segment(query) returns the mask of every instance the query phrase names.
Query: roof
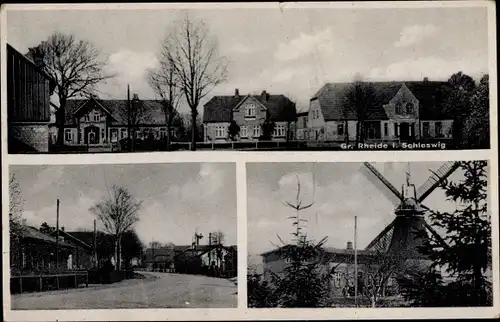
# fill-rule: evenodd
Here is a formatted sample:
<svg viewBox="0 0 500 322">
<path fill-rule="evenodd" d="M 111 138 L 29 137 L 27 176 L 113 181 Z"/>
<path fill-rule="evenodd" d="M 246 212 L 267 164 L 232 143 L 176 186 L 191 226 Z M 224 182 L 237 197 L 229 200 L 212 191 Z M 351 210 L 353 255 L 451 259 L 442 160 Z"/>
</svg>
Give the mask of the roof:
<svg viewBox="0 0 500 322">
<path fill-rule="evenodd" d="M 33 239 L 38 240 L 36 241 L 47 243 L 54 244 L 58 243 L 59 246 L 64 247 L 70 248 L 74 248 L 75 247 L 71 245 L 62 240 L 57 241 L 56 238 L 53 237 L 40 231 L 34 227 L 30 226 L 23 226 L 22 233 L 22 238 Z"/>
<path fill-rule="evenodd" d="M 337 255 L 354 255 L 354 249 L 346 249 L 330 247 L 322 247 L 323 251 L 328 254 Z M 266 256 L 273 253 L 276 253 L 282 250 L 288 248 L 296 246 L 290 244 L 262 253 L 261 252 L 261 256 Z M 375 255 L 375 251 L 370 251 L 359 249 L 358 248 L 357 253 L 358 255 L 363 256 Z"/>
<path fill-rule="evenodd" d="M 165 259 L 171 260 L 174 258 L 175 254 L 175 250 L 172 248 L 165 247 L 162 247 L 158 248 L 147 248 L 145 252 L 145 259 L 146 261 L 163 260 L 167 260 Z M 164 257 L 162 259 L 158 258 L 160 257 Z"/>
<path fill-rule="evenodd" d="M 382 120 L 388 118 L 383 107 L 386 104 L 392 99 L 403 85 L 406 85 L 408 88 L 419 101 L 420 119 L 443 119 L 451 116 L 445 114 L 442 107 L 444 92 L 448 83 L 447 82 L 425 81 L 413 81 L 405 82 L 367 82 L 363 84 L 371 84 L 377 93 L 376 104 L 367 113 L 367 119 Z M 311 99 L 311 101 L 318 99 L 325 121 L 345 119 L 356 120 L 357 118 L 355 111 L 348 103 L 345 97 L 346 93 L 356 83 L 326 83 Z M 347 114 L 347 117 L 344 116 L 344 110 Z"/>
<path fill-rule="evenodd" d="M 251 97 L 266 107 L 269 114 L 269 119 L 276 122 L 283 121 L 294 121 L 297 119 L 297 115 L 295 105 L 289 98 L 283 95 L 273 95 L 269 94 L 265 97 L 262 95 L 233 96 L 235 95 L 221 96 L 215 96 L 204 105 L 203 121 L 204 123 L 215 122 L 230 122 L 232 119 L 232 115 L 233 109 L 237 106 L 244 100 Z"/>
<path fill-rule="evenodd" d="M 71 99 L 67 101 L 65 110 L 66 118 L 66 122 L 65 124 L 69 126 L 76 125 L 76 118 L 80 113 L 79 109 L 82 107 L 86 107 L 81 111 L 85 111 L 90 108 L 97 107 L 103 109 L 113 117 L 112 125 L 127 125 L 128 121 L 124 112 L 126 110 L 128 102 L 127 100 L 110 100 L 90 98 L 91 99 Z M 144 118 L 143 124 L 154 125 L 165 125 L 165 114 L 164 114 L 161 100 L 141 100 L 139 101 L 144 105 L 144 109 L 147 113 Z"/>
<path fill-rule="evenodd" d="M 61 234 L 78 243 L 82 246 L 88 249 L 92 249 L 93 247 L 91 246 L 92 242 L 90 243 L 84 241 L 74 235 L 74 233 L 77 233 L 79 232 L 73 232 L 73 233 L 64 231 L 63 230 L 59 230 L 60 234 Z M 53 236 L 56 234 L 56 230 L 49 235 Z M 93 237 L 93 233 L 91 233 L 92 235 L 92 239 Z"/>
</svg>

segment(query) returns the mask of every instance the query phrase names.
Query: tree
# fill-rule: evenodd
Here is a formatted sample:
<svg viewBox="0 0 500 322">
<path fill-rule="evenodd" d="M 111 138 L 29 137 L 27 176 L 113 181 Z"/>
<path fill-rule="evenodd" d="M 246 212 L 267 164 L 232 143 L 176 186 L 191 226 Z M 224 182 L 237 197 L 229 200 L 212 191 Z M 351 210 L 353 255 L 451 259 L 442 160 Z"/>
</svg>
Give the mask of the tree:
<svg viewBox="0 0 500 322">
<path fill-rule="evenodd" d="M 450 77 L 448 81 L 448 88 L 444 102 L 444 111 L 448 114 L 453 115 L 453 138 L 455 145 L 460 146 L 464 145 L 463 137 L 466 119 L 472 112 L 471 101 L 475 86 L 474 80 L 469 76 L 460 72 L 458 72 Z"/>
<path fill-rule="evenodd" d="M 196 124 L 198 113 L 198 106 L 201 100 L 216 86 L 226 80 L 226 71 L 227 65 L 224 58 L 218 56 L 218 48 L 216 40 L 210 36 L 208 28 L 203 21 L 198 21 L 191 19 L 187 14 L 182 21 L 175 22 L 162 45 L 162 53 L 174 69 L 179 81 L 180 89 L 184 95 L 187 103 L 191 111 L 192 124 Z M 197 133 L 197 128 L 192 126 L 191 147 L 192 151 L 196 150 Z"/>
<path fill-rule="evenodd" d="M 55 231 L 56 230 L 55 227 L 50 226 L 47 222 L 43 222 L 40 227 L 39 230 L 41 232 L 46 233 L 44 234 L 49 234 Z"/>
<path fill-rule="evenodd" d="M 448 304 L 452 306 L 483 306 L 492 305 L 492 296 L 491 283 L 485 275 L 486 271 L 491 269 L 491 220 L 487 204 L 487 197 L 488 181 L 487 177 L 488 167 L 487 161 L 464 161 L 459 164 L 465 178 L 457 182 L 443 182 L 440 187 L 444 190 L 448 200 L 455 203 L 456 210 L 452 212 L 429 211 L 429 217 L 433 226 L 437 227 L 445 232 L 444 240 L 447 245 L 443 245 L 436 236 L 431 236 L 424 244 L 421 251 L 433 262 L 431 269 L 439 269 L 447 272 L 454 280 L 449 284 L 438 284 L 437 290 L 442 296 L 447 298 Z M 418 287 L 418 283 L 406 280 L 407 298 L 415 303 L 422 303 L 422 299 L 411 290 Z M 422 304 L 433 305 L 433 303 L 426 302 Z"/>
<path fill-rule="evenodd" d="M 490 140 L 490 116 L 489 109 L 490 111 L 489 96 L 489 77 L 487 73 L 481 79 L 478 86 L 473 90 L 470 101 L 472 112 L 466 117 L 465 124 L 463 131 L 464 135 L 464 142 L 467 147 L 472 148 L 482 148 L 487 149 L 490 145 L 489 138 Z"/>
<path fill-rule="evenodd" d="M 344 116 L 348 116 L 348 109 L 354 112 L 357 120 L 356 125 L 356 147 L 360 143 L 364 142 L 365 136 L 365 132 L 364 123 L 368 116 L 369 111 L 379 103 L 379 97 L 375 88 L 371 83 L 363 82 L 360 76 L 357 76 L 355 82 L 347 88 L 344 97 L 344 108 L 343 112 Z M 346 126 L 347 124 L 347 118 L 346 120 Z"/>
<path fill-rule="evenodd" d="M 122 253 L 124 261 L 124 265 L 127 270 L 130 266 L 132 258 L 140 258 L 142 253 L 143 245 L 135 230 L 130 229 L 125 232 L 122 237 Z"/>
<path fill-rule="evenodd" d="M 262 133 L 260 137 L 260 140 L 269 141 L 267 140 L 272 140 L 273 133 L 275 128 L 275 122 L 267 118 L 262 125 L 261 130 L 262 128 Z"/>
<path fill-rule="evenodd" d="M 247 275 L 247 297 L 248 307 L 254 308 L 258 308 L 275 307 L 278 305 L 278 299 L 272 287 L 268 281 L 262 279 L 262 275 L 255 273 L 250 273 L 250 271 Z"/>
<path fill-rule="evenodd" d="M 120 270 L 120 255 L 121 243 L 123 234 L 133 226 L 139 219 L 138 215 L 143 201 L 137 201 L 129 192 L 126 188 L 117 185 L 113 185 L 110 191 L 109 197 L 105 198 L 94 206 L 90 208 L 90 211 L 96 215 L 103 224 L 106 231 L 114 237 L 115 249 L 116 269 Z"/>
<path fill-rule="evenodd" d="M 293 221 L 292 225 L 296 229 L 292 234 L 292 240 L 294 244 L 280 248 L 280 256 L 288 262 L 283 271 L 283 277 L 273 273 L 273 282 L 276 286 L 275 291 L 281 307 L 318 307 L 328 305 L 327 300 L 329 296 L 330 288 L 330 273 L 324 270 L 324 254 L 323 246 L 326 241 L 326 237 L 316 243 L 307 238 L 307 234 L 303 233 L 302 223 L 308 222 L 300 217 L 300 211 L 310 208 L 314 202 L 304 205 L 300 196 L 301 188 L 299 178 L 297 178 L 297 193 L 295 203 L 285 201 L 285 205 L 295 210 L 295 215 L 287 217 Z"/>
<path fill-rule="evenodd" d="M 217 232 L 212 232 L 210 236 L 211 236 L 211 241 L 210 241 L 212 245 L 221 245 L 224 243 L 225 235 L 222 231 L 215 231 Z"/>
<path fill-rule="evenodd" d="M 181 132 L 185 135 L 193 132 L 193 125 L 191 115 L 187 114 L 181 114 L 180 117 Z M 197 116 L 196 121 L 196 131 L 197 135 L 196 139 L 197 141 L 202 140 L 202 137 L 198 135 L 203 132 L 203 126 L 201 120 L 199 116 Z M 189 137 L 186 141 L 190 141 L 191 137 Z"/>
<path fill-rule="evenodd" d="M 167 135 L 166 139 L 167 151 L 171 150 L 170 149 L 171 136 L 172 130 L 172 126 L 174 119 L 178 113 L 177 111 L 181 97 L 181 93 L 179 85 L 179 80 L 177 76 L 176 71 L 168 57 L 168 53 L 162 51 L 160 55 L 160 60 L 159 68 L 148 71 L 148 82 L 156 94 L 160 97 L 166 125 L 167 129 Z"/>
<path fill-rule="evenodd" d="M 24 229 L 23 218 L 22 220 L 23 205 L 24 201 L 22 197 L 20 187 L 18 182 L 14 174 L 11 174 L 9 178 L 9 232 L 10 254 L 12 263 L 18 263 L 19 260 L 20 242 Z"/>
<path fill-rule="evenodd" d="M 62 145 L 64 141 L 64 125 L 66 117 L 66 108 L 67 100 L 74 97 L 91 95 L 96 89 L 96 85 L 100 82 L 111 77 L 104 75 L 103 69 L 108 62 L 100 57 L 100 51 L 90 42 L 83 40 L 77 40 L 73 35 L 55 32 L 46 40 L 36 47 L 30 48 L 27 56 L 34 61 L 43 60 L 44 65 L 43 69 L 52 79 L 56 84 L 55 90 L 59 99 L 59 106 L 56 111 L 56 124 L 58 129 L 57 144 Z"/>
<path fill-rule="evenodd" d="M 240 126 L 236 123 L 237 122 L 233 120 L 230 123 L 229 127 L 228 125 L 228 138 L 233 141 L 237 140 L 237 138 L 240 132 Z"/>
<path fill-rule="evenodd" d="M 118 113 L 122 119 L 127 120 L 128 128 L 128 136 L 129 140 L 128 145 L 129 151 L 134 151 L 134 141 L 136 138 L 135 133 L 138 125 L 147 123 L 150 119 L 151 113 L 151 109 L 143 101 L 136 97 L 135 96 L 132 100 L 125 105 L 120 105 L 120 108 L 118 109 Z"/>
</svg>

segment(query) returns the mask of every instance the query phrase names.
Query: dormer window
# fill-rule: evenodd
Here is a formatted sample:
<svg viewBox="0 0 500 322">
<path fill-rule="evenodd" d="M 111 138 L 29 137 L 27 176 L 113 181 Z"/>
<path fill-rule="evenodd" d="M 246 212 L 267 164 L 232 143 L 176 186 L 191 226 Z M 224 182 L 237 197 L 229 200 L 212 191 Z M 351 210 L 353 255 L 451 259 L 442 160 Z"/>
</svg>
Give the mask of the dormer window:
<svg viewBox="0 0 500 322">
<path fill-rule="evenodd" d="M 412 103 L 407 103 L 406 106 L 406 110 L 408 114 L 413 113 L 414 113 L 414 107 Z"/>
<path fill-rule="evenodd" d="M 98 111 L 95 111 L 93 115 L 93 121 L 96 122 L 100 122 L 101 115 L 100 114 Z"/>
<path fill-rule="evenodd" d="M 245 113 L 245 117 L 250 118 L 254 118 L 256 115 L 255 105 L 253 104 L 247 104 L 246 107 Z"/>
<path fill-rule="evenodd" d="M 402 104 L 401 102 L 397 102 L 396 105 L 396 114 L 402 114 L 403 111 Z"/>
</svg>

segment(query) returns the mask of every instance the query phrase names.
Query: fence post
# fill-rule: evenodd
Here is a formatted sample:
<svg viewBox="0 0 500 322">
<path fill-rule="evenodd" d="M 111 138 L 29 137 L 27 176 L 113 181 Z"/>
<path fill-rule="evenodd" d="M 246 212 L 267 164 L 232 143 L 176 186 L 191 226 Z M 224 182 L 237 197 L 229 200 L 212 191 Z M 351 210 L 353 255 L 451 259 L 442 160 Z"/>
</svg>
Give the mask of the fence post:
<svg viewBox="0 0 500 322">
<path fill-rule="evenodd" d="M 22 293 L 22 276 L 20 276 L 19 279 L 20 293 Z"/>
<path fill-rule="evenodd" d="M 234 142 L 231 142 L 231 145 L 233 151 L 234 149 Z"/>
<path fill-rule="evenodd" d="M 43 283 L 41 274 L 39 278 L 39 282 L 40 292 L 44 291 L 43 290 Z"/>
<path fill-rule="evenodd" d="M 86 287 L 88 287 L 89 281 L 88 270 L 86 273 Z"/>
<path fill-rule="evenodd" d="M 77 274 L 75 271 L 74 278 L 74 288 L 77 288 L 78 284 L 77 283 Z"/>
<path fill-rule="evenodd" d="M 214 143 L 212 140 L 211 145 L 212 150 L 214 150 Z"/>
<path fill-rule="evenodd" d="M 189 151 L 191 151 L 191 147 L 192 143 L 190 142 L 189 141 L 188 148 L 189 146 Z"/>
<path fill-rule="evenodd" d="M 59 286 L 59 275 L 56 275 L 56 289 L 57 289 L 61 288 Z"/>
</svg>

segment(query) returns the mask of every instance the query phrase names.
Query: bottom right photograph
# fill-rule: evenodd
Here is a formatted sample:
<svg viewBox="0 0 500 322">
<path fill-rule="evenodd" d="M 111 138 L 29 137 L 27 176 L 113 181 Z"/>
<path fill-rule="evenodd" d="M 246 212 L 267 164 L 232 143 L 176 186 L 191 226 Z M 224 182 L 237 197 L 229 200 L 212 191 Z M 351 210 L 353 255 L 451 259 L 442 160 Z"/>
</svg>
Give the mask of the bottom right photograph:
<svg viewBox="0 0 500 322">
<path fill-rule="evenodd" d="M 248 242 L 247 301 L 249 308 L 376 307 L 472 307 L 493 305 L 492 282 L 491 220 L 489 190 L 489 161 L 469 161 L 426 162 L 247 163 L 247 238 Z"/>
</svg>

